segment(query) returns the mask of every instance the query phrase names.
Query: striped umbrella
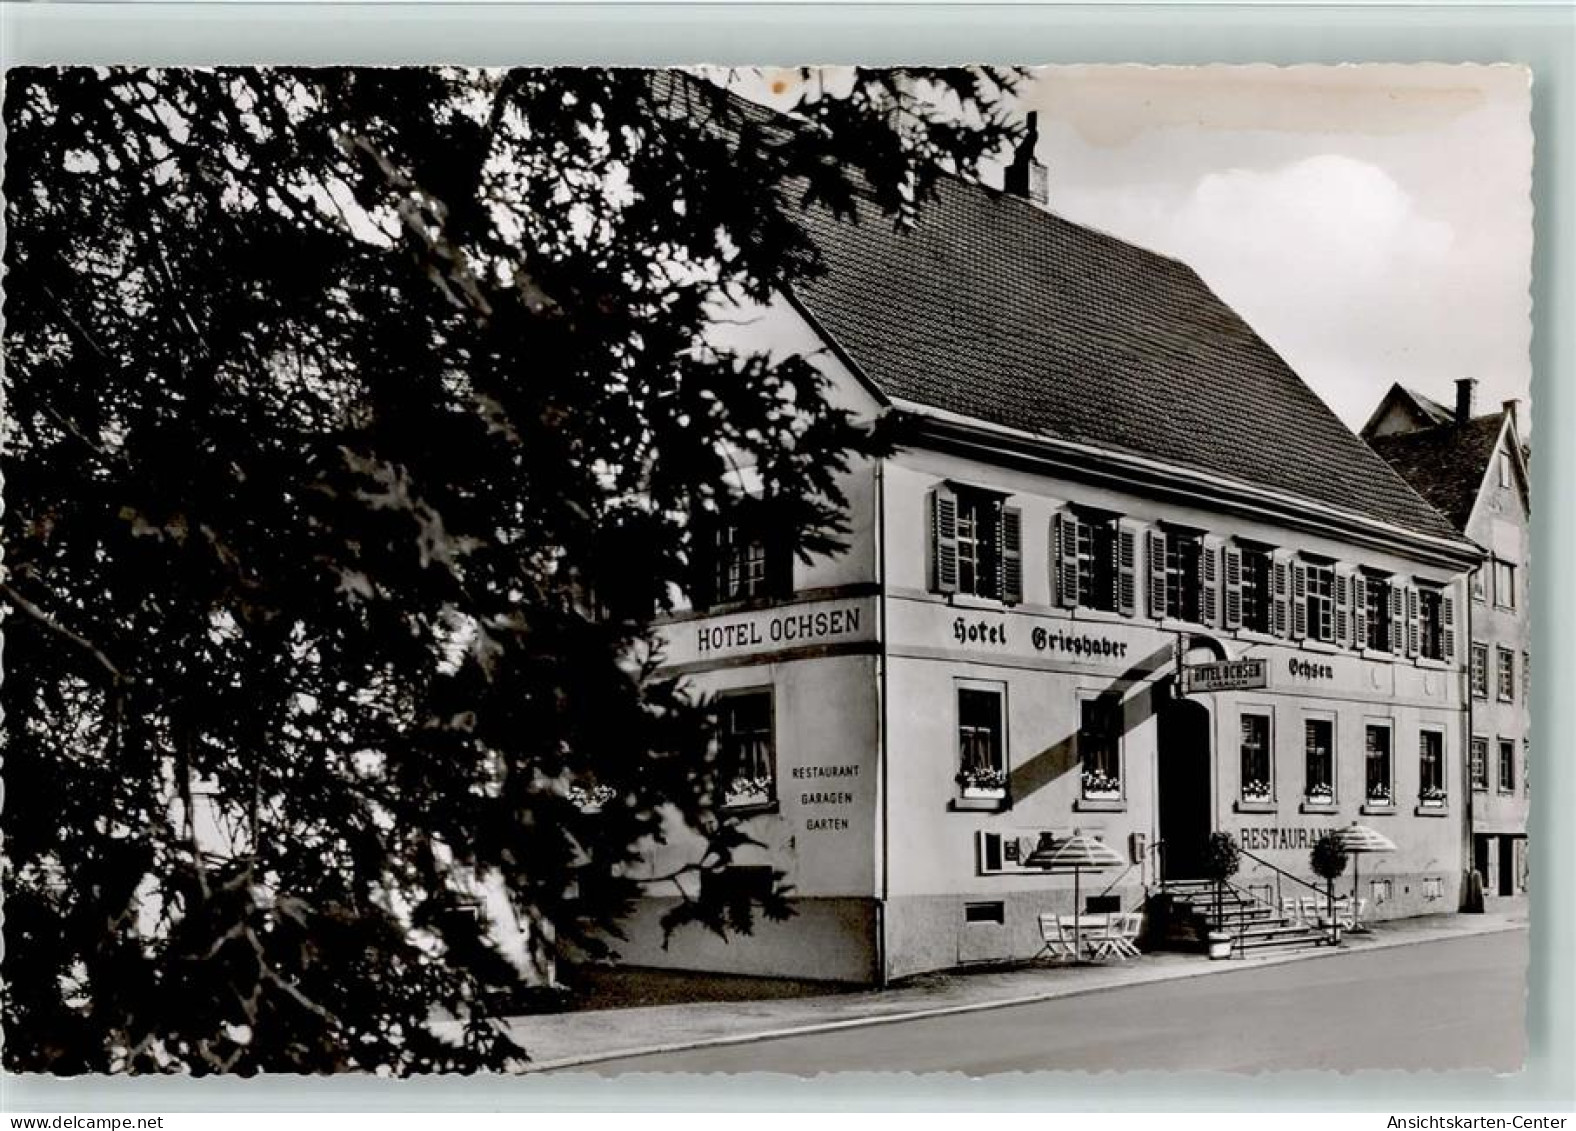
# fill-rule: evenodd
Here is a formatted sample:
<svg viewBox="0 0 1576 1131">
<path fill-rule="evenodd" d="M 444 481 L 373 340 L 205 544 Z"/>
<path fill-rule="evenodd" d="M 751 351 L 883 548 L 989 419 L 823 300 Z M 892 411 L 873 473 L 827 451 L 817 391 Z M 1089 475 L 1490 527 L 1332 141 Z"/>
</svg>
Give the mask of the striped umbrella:
<svg viewBox="0 0 1576 1131">
<path fill-rule="evenodd" d="M 1342 848 L 1353 856 L 1354 881 L 1352 901 L 1353 930 L 1364 930 L 1357 920 L 1360 888 L 1359 869 L 1360 854 L 1371 852 L 1386 852 L 1398 850 L 1398 846 L 1385 835 L 1370 827 L 1354 822 L 1349 826 L 1340 830 L 1336 836 Z"/>
<path fill-rule="evenodd" d="M 1026 866 L 1040 868 L 1048 872 L 1072 870 L 1074 877 L 1074 955 L 1081 955 L 1080 908 L 1080 872 L 1085 868 L 1095 869 L 1121 866 L 1126 863 L 1122 856 L 1097 838 L 1085 835 L 1076 829 L 1071 836 L 1036 848 L 1024 861 Z"/>
</svg>

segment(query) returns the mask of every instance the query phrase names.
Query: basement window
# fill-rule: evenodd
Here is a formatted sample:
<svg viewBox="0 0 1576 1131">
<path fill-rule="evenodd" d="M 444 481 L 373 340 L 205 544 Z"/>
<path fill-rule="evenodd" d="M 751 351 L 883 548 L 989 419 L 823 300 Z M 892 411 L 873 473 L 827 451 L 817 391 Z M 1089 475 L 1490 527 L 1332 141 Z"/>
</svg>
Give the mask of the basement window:
<svg viewBox="0 0 1576 1131">
<path fill-rule="evenodd" d="M 986 924 L 1003 925 L 1005 920 L 1004 901 L 991 901 L 989 902 L 970 902 L 965 904 L 965 922 L 973 924 Z"/>
</svg>

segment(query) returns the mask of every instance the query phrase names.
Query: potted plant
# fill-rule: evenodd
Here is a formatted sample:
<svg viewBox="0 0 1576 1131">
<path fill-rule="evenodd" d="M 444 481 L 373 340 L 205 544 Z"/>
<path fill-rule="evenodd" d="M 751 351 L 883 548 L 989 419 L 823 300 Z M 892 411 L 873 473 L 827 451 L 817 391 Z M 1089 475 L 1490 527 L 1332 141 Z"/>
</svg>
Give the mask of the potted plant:
<svg viewBox="0 0 1576 1131">
<path fill-rule="evenodd" d="M 1419 797 L 1421 804 L 1426 807 L 1444 807 L 1447 796 L 1446 792 L 1442 787 L 1434 785 L 1422 787 Z"/>
<path fill-rule="evenodd" d="M 741 776 L 733 779 L 726 788 L 724 794 L 724 807 L 740 807 L 762 805 L 770 802 L 774 782 L 770 777 L 755 777 Z"/>
<path fill-rule="evenodd" d="M 1376 805 L 1391 805 L 1392 796 L 1389 784 L 1384 782 L 1375 782 L 1368 785 L 1367 798 L 1370 803 Z"/>
<path fill-rule="evenodd" d="M 1307 801 L 1312 804 L 1328 805 L 1333 803 L 1333 788 L 1330 784 L 1321 782 L 1309 786 L 1306 795 Z"/>
<path fill-rule="evenodd" d="M 1327 891 L 1327 921 L 1331 931 L 1331 944 L 1340 944 L 1341 926 L 1335 914 L 1334 882 L 1343 873 L 1348 859 L 1348 854 L 1335 830 L 1328 830 L 1320 834 L 1315 842 L 1310 855 L 1310 863 L 1312 870 L 1326 881 Z"/>
<path fill-rule="evenodd" d="M 1255 802 L 1265 802 L 1271 799 L 1271 787 L 1268 781 L 1260 779 L 1251 779 L 1243 782 L 1242 789 L 1242 797 L 1244 801 Z"/>
<path fill-rule="evenodd" d="M 1212 960 L 1230 958 L 1234 937 L 1225 930 L 1222 915 L 1224 886 L 1240 867 L 1240 850 L 1234 837 L 1229 832 L 1217 831 L 1211 833 L 1205 846 L 1203 865 L 1204 877 L 1214 882 L 1215 892 L 1215 925 L 1209 932 L 1207 938 L 1209 956 Z"/>
</svg>

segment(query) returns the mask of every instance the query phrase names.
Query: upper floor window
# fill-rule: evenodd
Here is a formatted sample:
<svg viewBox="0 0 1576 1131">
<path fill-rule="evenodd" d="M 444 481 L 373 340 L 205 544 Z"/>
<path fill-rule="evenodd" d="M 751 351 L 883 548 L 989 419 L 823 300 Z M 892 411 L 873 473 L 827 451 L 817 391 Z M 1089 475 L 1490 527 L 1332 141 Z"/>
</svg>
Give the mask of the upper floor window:
<svg viewBox="0 0 1576 1131">
<path fill-rule="evenodd" d="M 1442 590 L 1434 587 L 1420 587 L 1416 590 L 1417 607 L 1418 654 L 1426 659 L 1445 660 L 1451 658 L 1452 648 L 1453 620 L 1452 603 Z"/>
<path fill-rule="evenodd" d="M 1531 694 L 1530 652 L 1524 650 L 1521 655 L 1522 667 L 1522 695 L 1524 703 L 1531 704 Z"/>
<path fill-rule="evenodd" d="M 771 804 L 775 799 L 775 754 L 773 697 L 770 690 L 754 690 L 745 692 L 729 692 L 719 696 L 718 709 L 724 783 L 724 805 L 728 807 L 745 807 Z"/>
<path fill-rule="evenodd" d="M 709 517 L 702 520 L 698 537 L 701 553 L 697 561 L 695 603 L 698 608 L 788 594 L 792 587 L 792 557 L 787 545 L 781 540 L 758 532 L 760 526 L 733 521 L 722 521 Z"/>
<path fill-rule="evenodd" d="M 1360 605 L 1364 618 L 1363 630 L 1357 645 L 1373 650 L 1387 652 L 1393 649 L 1391 617 L 1394 586 L 1389 578 L 1372 575 L 1359 575 L 1354 579 L 1359 589 Z"/>
<path fill-rule="evenodd" d="M 1056 565 L 1057 603 L 1065 607 L 1077 607 L 1133 615 L 1136 610 L 1136 532 L 1115 515 L 1103 512 L 1068 509 L 1056 515 L 1053 537 Z"/>
<path fill-rule="evenodd" d="M 1197 623 L 1203 621 L 1201 596 L 1203 586 L 1202 567 L 1204 548 L 1202 536 L 1195 532 L 1172 529 L 1166 532 L 1164 556 L 1165 615 L 1180 620 Z"/>
<path fill-rule="evenodd" d="M 937 487 L 931 495 L 932 559 L 931 586 L 934 591 L 961 594 L 1014 603 L 1022 600 L 1021 519 L 1018 509 L 1006 506 L 1004 496 L 979 489 L 945 485 Z"/>
<path fill-rule="evenodd" d="M 1488 755 L 1488 739 L 1481 737 L 1473 737 L 1470 741 L 1469 774 L 1471 789 L 1478 791 L 1487 791 L 1488 783 L 1487 759 Z"/>
<path fill-rule="evenodd" d="M 1294 593 L 1294 621 L 1301 621 L 1294 626 L 1307 638 L 1327 642 L 1334 642 L 1336 638 L 1335 625 L 1335 590 L 1336 578 L 1333 566 L 1323 564 L 1297 563 L 1295 577 L 1301 579 L 1301 593 Z M 1294 588 L 1298 584 L 1294 577 Z"/>
<path fill-rule="evenodd" d="M 1487 603 L 1487 585 L 1485 567 L 1480 567 L 1471 573 L 1471 593 L 1473 601 L 1479 603 Z"/>
<path fill-rule="evenodd" d="M 1513 472 L 1510 454 L 1501 450 L 1498 456 L 1498 486 L 1504 488 L 1512 487 L 1513 479 Z"/>
<path fill-rule="evenodd" d="M 1240 550 L 1240 624 L 1247 630 L 1267 634 L 1273 631 L 1272 553 L 1268 548 L 1243 545 Z M 1228 556 L 1227 598 L 1228 604 L 1227 617 L 1229 626 L 1238 619 L 1231 608 L 1233 580 L 1229 573 L 1233 568 L 1233 558 Z"/>
<path fill-rule="evenodd" d="M 1500 701 L 1513 702 L 1515 693 L 1514 651 L 1501 647 L 1496 647 L 1497 683 L 1497 696 Z"/>
<path fill-rule="evenodd" d="M 1473 641 L 1471 648 L 1470 682 L 1472 695 L 1477 698 L 1488 698 L 1488 645 Z"/>
<path fill-rule="evenodd" d="M 1496 559 L 1493 563 L 1494 577 L 1494 602 L 1497 607 L 1512 609 L 1516 607 L 1516 588 L 1515 569 L 1514 564 Z"/>
<path fill-rule="evenodd" d="M 1513 793 L 1515 789 L 1515 745 L 1513 741 L 1501 739 L 1498 744 L 1498 788 L 1501 793 Z"/>
</svg>

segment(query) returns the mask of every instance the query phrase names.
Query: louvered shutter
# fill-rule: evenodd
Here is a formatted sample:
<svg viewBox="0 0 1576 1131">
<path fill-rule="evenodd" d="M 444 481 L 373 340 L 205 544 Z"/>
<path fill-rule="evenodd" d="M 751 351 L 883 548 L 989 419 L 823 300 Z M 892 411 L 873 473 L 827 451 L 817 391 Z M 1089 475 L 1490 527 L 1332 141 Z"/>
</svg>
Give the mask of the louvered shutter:
<svg viewBox="0 0 1576 1131">
<path fill-rule="evenodd" d="M 1273 563 L 1273 631 L 1278 636 L 1285 637 L 1290 633 L 1289 562 L 1277 558 Z"/>
<path fill-rule="evenodd" d="M 793 591 L 793 553 L 784 537 L 775 534 L 766 536 L 765 545 L 768 592 L 773 596 L 781 597 L 791 595 Z"/>
<path fill-rule="evenodd" d="M 1166 559 L 1167 539 L 1164 531 L 1152 529 L 1147 532 L 1148 570 L 1147 580 L 1149 613 L 1151 617 L 1163 618 L 1167 615 L 1166 570 Z"/>
<path fill-rule="evenodd" d="M 1359 650 L 1366 649 L 1368 636 L 1367 621 L 1367 580 L 1361 573 L 1354 573 L 1350 579 L 1351 623 L 1352 633 L 1352 647 Z"/>
<path fill-rule="evenodd" d="M 695 610 L 703 611 L 714 605 L 718 554 L 717 539 L 718 525 L 711 515 L 697 509 L 693 514 L 691 525 L 692 536 L 691 543 L 690 580 L 691 600 Z"/>
<path fill-rule="evenodd" d="M 1077 553 L 1080 520 L 1070 511 L 1062 511 L 1056 515 L 1053 530 L 1052 560 L 1055 564 L 1056 604 L 1065 607 L 1076 607 L 1080 602 L 1078 558 Z"/>
<path fill-rule="evenodd" d="M 1242 625 L 1242 553 L 1239 547 L 1227 545 L 1222 549 L 1224 582 L 1223 587 L 1223 626 L 1228 629 L 1236 629 Z"/>
<path fill-rule="evenodd" d="M 1406 654 L 1411 657 L 1419 654 L 1419 592 L 1415 587 L 1409 586 L 1405 589 L 1406 613 L 1406 635 Z"/>
<path fill-rule="evenodd" d="M 1349 574 L 1338 567 L 1333 576 L 1334 630 L 1335 642 L 1342 647 L 1350 647 L 1352 642 L 1350 632 L 1350 584 L 1352 580 Z"/>
<path fill-rule="evenodd" d="M 1308 633 L 1307 617 L 1307 568 L 1303 562 L 1292 562 L 1291 567 L 1291 635 L 1293 639 L 1304 639 Z"/>
<path fill-rule="evenodd" d="M 1021 510 L 1013 507 L 1001 507 L 1000 512 L 1000 540 L 1001 552 L 999 556 L 1000 588 L 1001 600 L 1008 605 L 1020 603 L 1023 597 L 1022 543 L 1021 534 Z"/>
<path fill-rule="evenodd" d="M 931 571 L 931 590 L 943 593 L 955 593 L 958 587 L 957 530 L 957 497 L 951 489 L 943 485 L 935 488 L 931 494 L 931 532 L 932 536 Z"/>
<path fill-rule="evenodd" d="M 1454 599 L 1449 593 L 1441 596 L 1442 644 L 1442 653 L 1440 658 L 1446 662 L 1454 662 L 1456 654 L 1455 647 L 1455 624 Z"/>
<path fill-rule="evenodd" d="M 1401 655 L 1406 649 L 1405 610 L 1405 594 L 1403 586 L 1393 578 L 1390 584 L 1390 652 Z"/>
<path fill-rule="evenodd" d="M 1126 520 L 1118 524 L 1116 543 L 1117 565 L 1117 601 L 1120 614 L 1127 617 L 1135 616 L 1137 609 L 1137 532 Z"/>
<path fill-rule="evenodd" d="M 1202 543 L 1200 570 L 1201 591 L 1199 604 L 1202 623 L 1211 627 L 1218 627 L 1220 614 L 1220 567 L 1222 547 L 1220 540 L 1207 536 Z"/>
</svg>

